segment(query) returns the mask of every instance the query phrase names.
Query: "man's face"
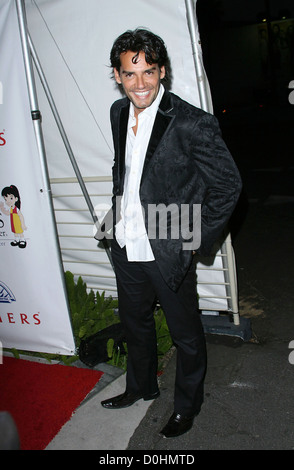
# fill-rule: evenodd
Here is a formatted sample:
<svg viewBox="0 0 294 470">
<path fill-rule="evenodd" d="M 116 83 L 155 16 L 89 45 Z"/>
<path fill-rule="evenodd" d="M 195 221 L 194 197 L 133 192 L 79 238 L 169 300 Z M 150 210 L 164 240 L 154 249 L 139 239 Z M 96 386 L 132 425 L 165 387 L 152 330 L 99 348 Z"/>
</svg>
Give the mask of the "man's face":
<svg viewBox="0 0 294 470">
<path fill-rule="evenodd" d="M 121 66 L 120 70 L 114 69 L 115 78 L 117 83 L 122 85 L 127 96 L 133 104 L 135 109 L 135 113 L 138 114 L 153 103 L 157 96 L 160 85 L 160 81 L 165 75 L 165 67 L 163 66 L 159 68 L 158 64 L 151 64 L 146 63 L 144 52 L 140 52 L 136 63 L 131 62 L 135 54 L 132 50 L 120 55 Z"/>
</svg>

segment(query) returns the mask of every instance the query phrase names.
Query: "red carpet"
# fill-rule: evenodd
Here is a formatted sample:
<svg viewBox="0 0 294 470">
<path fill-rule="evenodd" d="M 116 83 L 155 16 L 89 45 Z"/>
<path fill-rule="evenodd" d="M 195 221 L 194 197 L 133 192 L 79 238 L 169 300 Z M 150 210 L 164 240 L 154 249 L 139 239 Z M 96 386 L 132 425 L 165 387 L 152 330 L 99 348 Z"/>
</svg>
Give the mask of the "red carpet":
<svg viewBox="0 0 294 470">
<path fill-rule="evenodd" d="M 103 372 L 69 366 L 45 364 L 19 359 L 4 357 L 2 366 L 0 363 L 0 411 L 8 411 L 12 416 L 18 429 L 20 440 L 21 450 L 41 450 L 45 448 L 62 427 L 70 418 L 78 406 L 99 380 L 103 374 Z"/>
</svg>

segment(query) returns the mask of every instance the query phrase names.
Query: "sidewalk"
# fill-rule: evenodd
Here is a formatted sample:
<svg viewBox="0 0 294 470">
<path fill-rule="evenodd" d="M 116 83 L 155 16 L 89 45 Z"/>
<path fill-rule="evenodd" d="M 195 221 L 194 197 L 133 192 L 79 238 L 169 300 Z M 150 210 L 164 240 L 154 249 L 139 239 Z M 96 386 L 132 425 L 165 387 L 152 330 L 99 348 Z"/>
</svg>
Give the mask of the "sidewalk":
<svg viewBox="0 0 294 470">
<path fill-rule="evenodd" d="M 200 414 L 195 420 L 193 428 L 187 433 L 175 439 L 166 439 L 158 434 L 172 412 L 173 387 L 175 371 L 176 353 L 173 354 L 160 380 L 161 396 L 152 402 L 137 401 L 132 407 L 120 410 L 106 410 L 100 405 L 101 400 L 123 392 L 125 388 L 125 375 L 121 375 L 87 400 L 74 414 L 48 446 L 46 450 L 94 450 L 115 451 L 120 450 L 163 451 L 228 450 L 286 450 L 294 449 L 294 421 L 293 400 L 294 366 L 288 362 L 288 344 L 284 340 L 263 344 L 251 342 L 245 343 L 240 338 L 212 335 L 207 337 L 208 359 L 208 369 L 205 390 L 205 401 Z"/>
<path fill-rule="evenodd" d="M 123 450 L 127 448 L 129 440 L 142 419 L 144 417 L 151 402 L 146 402 L 142 400 L 136 403 L 130 408 L 119 410 L 107 410 L 102 407 L 100 403 L 103 399 L 120 394 L 125 391 L 125 378 L 124 374 L 110 382 L 107 386 L 87 400 L 78 408 L 68 423 L 66 423 L 57 435 L 47 447 L 47 450 Z"/>
</svg>

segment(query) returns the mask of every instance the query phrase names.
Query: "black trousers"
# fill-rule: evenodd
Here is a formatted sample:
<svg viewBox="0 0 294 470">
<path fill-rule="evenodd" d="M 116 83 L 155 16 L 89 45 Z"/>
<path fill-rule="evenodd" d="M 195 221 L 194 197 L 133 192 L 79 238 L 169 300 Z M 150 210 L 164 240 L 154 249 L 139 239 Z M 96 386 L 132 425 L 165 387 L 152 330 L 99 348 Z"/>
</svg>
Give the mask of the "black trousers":
<svg viewBox="0 0 294 470">
<path fill-rule="evenodd" d="M 116 275 L 120 318 L 124 328 L 127 340 L 128 356 L 126 383 L 126 391 L 142 393 L 143 396 L 158 392 L 157 375 L 157 349 L 156 334 L 154 322 L 154 301 L 158 300 L 164 312 L 172 339 L 177 348 L 177 360 L 174 399 L 174 411 L 184 415 L 193 415 L 199 413 L 203 398 L 203 388 L 206 369 L 206 345 L 201 321 L 197 306 L 195 263 L 193 261 L 183 282 L 177 292 L 172 291 L 167 285 L 162 277 L 155 261 L 147 262 L 128 262 L 125 248 L 121 249 L 116 240 L 112 240 L 112 257 Z"/>
</svg>

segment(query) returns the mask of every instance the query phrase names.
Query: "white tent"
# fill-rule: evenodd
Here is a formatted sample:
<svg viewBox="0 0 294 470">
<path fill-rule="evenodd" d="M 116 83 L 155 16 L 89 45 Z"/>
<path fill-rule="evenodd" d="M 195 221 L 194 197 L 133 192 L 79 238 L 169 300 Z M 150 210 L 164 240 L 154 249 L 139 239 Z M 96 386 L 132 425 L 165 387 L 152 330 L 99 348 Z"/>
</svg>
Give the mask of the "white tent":
<svg viewBox="0 0 294 470">
<path fill-rule="evenodd" d="M 193 104 L 212 112 L 209 88 L 202 62 L 202 56 L 196 16 L 196 0 L 128 0 L 124 2 L 113 0 L 106 2 L 99 0 L 61 0 L 54 2 L 47 0 L 26 0 L 28 27 L 37 55 L 53 97 L 70 144 L 93 205 L 100 221 L 105 209 L 109 208 L 111 192 L 111 169 L 113 161 L 112 141 L 109 118 L 109 109 L 113 101 L 121 96 L 116 84 L 110 78 L 109 55 L 114 39 L 123 31 L 141 26 L 148 28 L 163 38 L 167 46 L 171 61 L 172 77 L 171 90 Z M 38 84 L 39 103 L 43 118 L 43 129 L 58 230 L 65 269 L 83 277 L 89 287 L 102 290 L 115 296 L 116 288 L 113 270 L 103 248 L 98 249 L 93 238 L 93 224 L 61 138 L 57 137 L 56 124 L 41 86 Z M 204 310 L 231 310 L 236 314 L 234 261 L 231 257 L 230 237 L 214 260 L 204 260 L 198 266 L 198 287 L 200 298 L 200 307 Z"/>
<path fill-rule="evenodd" d="M 164 38 L 171 59 L 172 79 L 170 85 L 172 91 L 191 103 L 212 112 L 212 107 L 208 85 L 203 66 L 196 16 L 196 0 L 107 0 L 9 0 L 21 4 L 25 15 L 21 20 L 35 63 L 33 77 L 36 82 L 37 104 L 42 116 L 42 131 L 52 195 L 63 269 L 71 271 L 75 276 L 82 276 L 88 287 L 116 296 L 115 276 L 107 253 L 103 247 L 98 247 L 93 236 L 95 232 L 94 223 L 95 216 L 100 220 L 110 204 L 112 186 L 111 169 L 113 162 L 113 153 L 109 114 L 109 109 L 113 101 L 121 96 L 115 82 L 110 78 L 109 55 L 114 39 L 125 30 L 144 26 Z M 204 311 L 231 311 L 234 315 L 234 321 L 238 325 L 238 312 L 234 257 L 229 234 L 215 257 L 199 262 L 197 268 L 200 308 Z M 91 207 L 95 208 L 95 214 L 91 214 Z"/>
</svg>

